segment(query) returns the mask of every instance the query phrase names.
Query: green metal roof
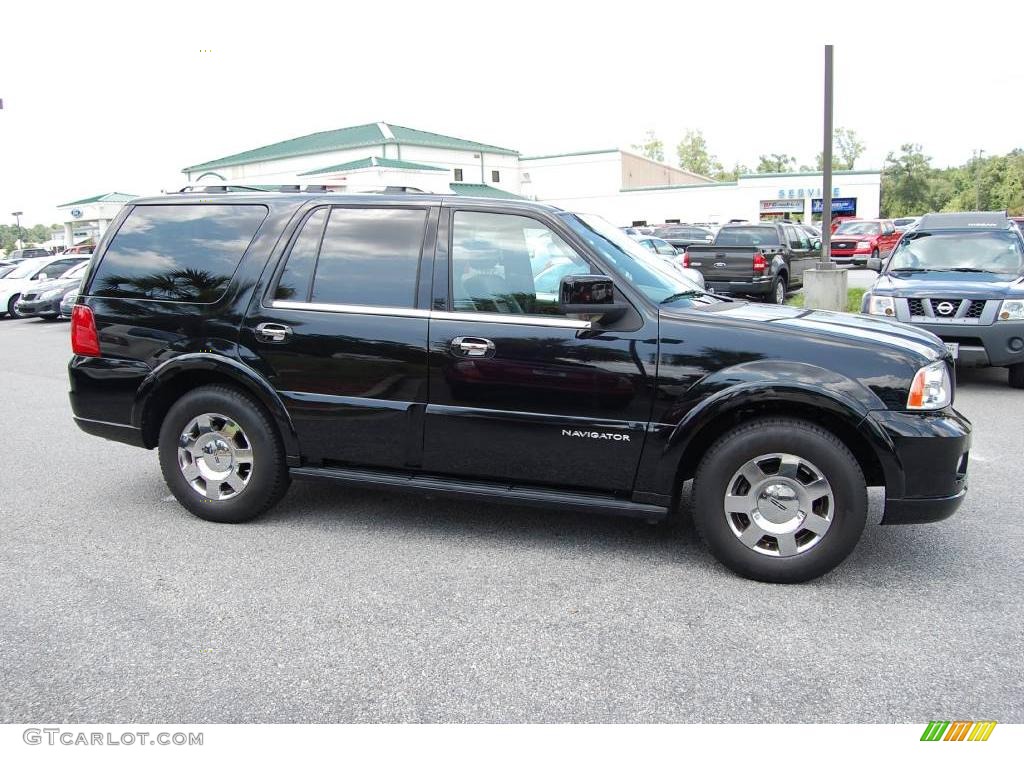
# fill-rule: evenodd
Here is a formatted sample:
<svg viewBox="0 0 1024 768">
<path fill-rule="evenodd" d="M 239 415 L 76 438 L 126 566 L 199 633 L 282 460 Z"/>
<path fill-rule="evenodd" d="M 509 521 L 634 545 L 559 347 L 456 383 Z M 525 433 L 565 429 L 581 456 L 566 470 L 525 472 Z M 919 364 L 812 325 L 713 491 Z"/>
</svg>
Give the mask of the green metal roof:
<svg viewBox="0 0 1024 768">
<path fill-rule="evenodd" d="M 384 158 L 373 156 L 340 164 L 312 170 L 297 174 L 303 176 L 334 172 L 340 172 L 375 167 L 379 167 L 406 170 L 441 171 L 447 173 L 448 169 L 437 166 L 415 163 L 389 158 Z"/>
<path fill-rule="evenodd" d="M 112 192 L 65 203 L 56 207 L 66 207 L 76 205 L 85 205 L 94 203 L 111 202 L 109 203 L 117 202 L 124 203 L 139 197 L 139 195 L 127 193 Z"/>
<path fill-rule="evenodd" d="M 409 145 L 489 153 L 518 155 L 518 151 L 385 123 L 370 123 L 362 125 L 315 133 L 279 142 L 185 168 L 181 172 L 187 173 L 252 163 L 372 146 L 379 146 L 387 144 Z"/>
<path fill-rule="evenodd" d="M 484 184 L 479 184 L 454 182 L 449 184 L 452 192 L 458 195 L 502 199 L 510 199 L 523 200 L 527 198 Z"/>
<path fill-rule="evenodd" d="M 619 152 L 619 148 L 612 148 L 608 149 L 602 149 L 586 151 L 580 151 L 558 154 L 527 156 L 520 156 L 521 161 L 552 159 L 581 156 L 599 154 L 605 154 Z"/>
<path fill-rule="evenodd" d="M 742 179 L 751 178 L 790 177 L 822 176 L 824 171 L 808 171 L 806 172 L 763 173 L 742 174 L 738 177 Z M 832 170 L 832 176 L 845 175 L 878 174 L 882 172 L 878 170 Z"/>
</svg>

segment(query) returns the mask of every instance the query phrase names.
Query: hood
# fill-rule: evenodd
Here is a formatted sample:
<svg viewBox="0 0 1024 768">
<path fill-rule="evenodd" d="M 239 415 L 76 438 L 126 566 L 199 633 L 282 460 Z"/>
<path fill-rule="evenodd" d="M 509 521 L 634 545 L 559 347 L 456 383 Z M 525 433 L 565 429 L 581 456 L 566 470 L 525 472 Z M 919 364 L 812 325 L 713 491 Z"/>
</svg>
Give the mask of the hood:
<svg viewBox="0 0 1024 768">
<path fill-rule="evenodd" d="M 945 296 L 966 299 L 998 299 L 1010 297 L 1024 297 L 1024 278 L 1016 275 L 981 272 L 892 272 L 881 274 L 870 290 L 871 294 L 895 296 L 907 298 L 922 298 Z"/>
<path fill-rule="evenodd" d="M 773 329 L 788 329 L 801 332 L 806 336 L 823 336 L 851 343 L 873 343 L 901 351 L 914 353 L 931 361 L 944 358 L 947 353 L 943 343 L 935 336 L 929 332 L 890 320 L 863 315 L 803 309 L 794 307 L 740 302 L 735 302 L 713 310 L 716 317 L 759 323 L 771 324 L 771 329 L 766 326 L 764 330 L 769 333 Z M 662 310 L 665 315 L 683 317 L 684 310 Z"/>
</svg>

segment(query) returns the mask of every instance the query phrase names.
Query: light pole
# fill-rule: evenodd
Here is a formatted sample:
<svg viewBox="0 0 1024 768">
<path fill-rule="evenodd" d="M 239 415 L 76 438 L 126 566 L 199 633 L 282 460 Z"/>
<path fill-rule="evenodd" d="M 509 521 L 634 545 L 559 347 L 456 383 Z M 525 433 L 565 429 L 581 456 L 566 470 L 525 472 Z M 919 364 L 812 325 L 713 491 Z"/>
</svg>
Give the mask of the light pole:
<svg viewBox="0 0 1024 768">
<path fill-rule="evenodd" d="M 977 158 L 975 172 L 976 196 L 976 210 L 981 211 L 981 179 L 982 157 L 985 151 L 980 148 L 977 152 Z"/>
<path fill-rule="evenodd" d="M 22 235 L 22 231 L 20 225 L 20 216 L 23 215 L 23 212 L 17 211 L 10 214 L 16 218 L 16 228 L 17 232 L 16 239 L 19 244 L 19 247 L 24 247 L 24 243 Z"/>
<path fill-rule="evenodd" d="M 833 45 L 825 45 L 824 78 L 823 161 L 822 240 L 820 269 L 833 269 L 834 265 L 831 260 L 832 181 L 833 109 Z"/>
</svg>

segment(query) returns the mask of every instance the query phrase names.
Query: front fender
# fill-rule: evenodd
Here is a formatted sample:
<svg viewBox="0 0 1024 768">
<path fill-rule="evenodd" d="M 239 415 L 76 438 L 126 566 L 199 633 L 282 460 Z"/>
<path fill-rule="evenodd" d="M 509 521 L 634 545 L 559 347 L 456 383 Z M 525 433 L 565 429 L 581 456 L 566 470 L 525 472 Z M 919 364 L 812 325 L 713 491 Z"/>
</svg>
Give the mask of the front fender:
<svg viewBox="0 0 1024 768">
<path fill-rule="evenodd" d="M 884 448 L 876 435 L 865 435 L 862 423 L 870 410 L 885 409 L 885 405 L 875 394 L 861 384 L 838 373 L 811 364 L 781 361 L 752 361 L 717 371 L 701 379 L 679 396 L 657 421 L 650 425 L 637 482 L 637 492 L 669 495 L 673 492 L 682 460 L 689 448 L 717 438 L 718 434 L 709 435 L 706 431 L 722 420 L 744 410 L 763 412 L 825 414 L 842 422 L 849 429 L 863 435 L 876 452 Z"/>
<path fill-rule="evenodd" d="M 247 365 L 237 360 L 213 353 L 199 352 L 180 355 L 169 360 L 154 368 L 139 386 L 131 415 L 131 423 L 137 428 L 142 429 L 144 415 L 152 400 L 164 387 L 170 385 L 176 377 L 199 371 L 216 373 L 231 380 L 256 397 L 270 413 L 278 428 L 288 457 L 298 457 L 300 453 L 298 437 L 290 416 L 277 392 L 263 378 Z"/>
</svg>

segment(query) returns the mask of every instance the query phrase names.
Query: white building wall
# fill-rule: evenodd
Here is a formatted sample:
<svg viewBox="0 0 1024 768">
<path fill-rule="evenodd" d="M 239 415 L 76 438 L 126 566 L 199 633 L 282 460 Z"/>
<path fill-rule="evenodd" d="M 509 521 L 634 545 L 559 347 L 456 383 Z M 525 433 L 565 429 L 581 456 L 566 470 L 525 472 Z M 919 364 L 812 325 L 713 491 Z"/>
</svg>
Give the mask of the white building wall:
<svg viewBox="0 0 1024 768">
<path fill-rule="evenodd" d="M 543 201 L 566 209 L 599 214 L 620 227 L 639 220 L 658 225 L 670 219 L 686 222 L 726 222 L 732 219 L 760 220 L 761 200 L 791 199 L 789 190 L 793 190 L 792 200 L 803 195 L 805 218 L 810 219 L 812 199 L 820 196 L 822 177 L 814 174 L 795 174 L 791 176 L 770 175 L 742 178 L 737 182 L 647 189 L 609 194 L 579 194 L 563 196 L 537 197 Z M 857 197 L 857 216 L 861 218 L 877 218 L 879 211 L 880 175 L 876 173 L 842 174 L 833 176 L 833 197 Z"/>
<path fill-rule="evenodd" d="M 615 196 L 621 187 L 622 173 L 621 155 L 617 149 L 607 151 L 531 159 L 521 159 L 519 163 L 521 177 L 524 181 L 521 194 L 534 199 L 543 200 L 597 196 Z M 529 174 L 529 182 L 525 182 L 525 174 Z"/>
</svg>

